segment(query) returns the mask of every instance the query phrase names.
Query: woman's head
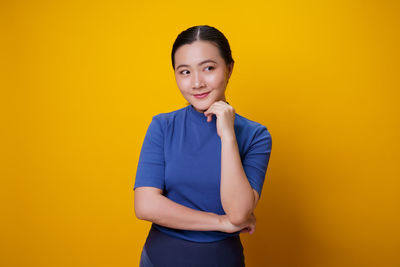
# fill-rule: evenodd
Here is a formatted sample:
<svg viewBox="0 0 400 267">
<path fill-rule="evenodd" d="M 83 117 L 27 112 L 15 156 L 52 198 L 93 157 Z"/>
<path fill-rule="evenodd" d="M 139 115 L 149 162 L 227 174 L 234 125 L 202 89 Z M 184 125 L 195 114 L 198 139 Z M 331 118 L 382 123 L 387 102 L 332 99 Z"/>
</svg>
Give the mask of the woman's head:
<svg viewBox="0 0 400 267">
<path fill-rule="evenodd" d="M 221 100 L 225 100 L 225 89 L 233 69 L 234 62 L 228 41 L 222 33 L 214 27 L 203 25 L 192 27 L 180 33 L 174 43 L 171 55 L 172 63 L 174 70 L 177 84 L 184 98 L 199 111 L 205 111 L 213 102 Z M 196 97 L 195 94 L 208 93 L 208 95 L 202 98 Z"/>
</svg>

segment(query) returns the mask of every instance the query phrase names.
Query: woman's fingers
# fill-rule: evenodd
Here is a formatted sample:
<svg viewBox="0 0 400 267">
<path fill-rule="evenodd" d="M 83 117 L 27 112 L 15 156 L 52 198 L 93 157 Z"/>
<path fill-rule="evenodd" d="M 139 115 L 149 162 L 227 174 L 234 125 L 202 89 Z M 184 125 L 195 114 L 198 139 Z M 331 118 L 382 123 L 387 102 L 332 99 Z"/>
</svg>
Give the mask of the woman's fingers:
<svg viewBox="0 0 400 267">
<path fill-rule="evenodd" d="M 219 215 L 222 217 L 224 232 L 232 233 L 238 231 L 241 233 L 247 233 L 252 234 L 255 232 L 256 226 L 256 219 L 254 214 L 253 212 L 246 222 L 239 226 L 240 225 L 234 225 L 232 224 L 227 216 L 228 215 Z"/>
<path fill-rule="evenodd" d="M 204 115 L 207 116 L 207 122 L 208 122 L 212 121 L 212 117 L 214 113 L 216 115 L 215 111 L 214 110 L 213 106 L 211 106 L 208 110 L 204 112 Z"/>
<path fill-rule="evenodd" d="M 249 234 L 253 234 L 255 232 L 256 226 L 256 218 L 254 213 L 251 214 L 250 222 L 248 227 L 249 231 L 248 230 Z"/>
<path fill-rule="evenodd" d="M 252 224 L 247 227 L 248 231 L 249 234 L 253 234 L 255 232 L 255 228 L 256 228 L 255 224 Z"/>
<path fill-rule="evenodd" d="M 224 104 L 226 103 L 221 104 L 222 101 L 218 101 L 216 102 L 215 102 L 211 105 L 210 106 L 204 113 L 205 116 L 208 116 L 213 114 L 218 115 L 225 110 L 226 106 L 223 106 L 228 104 Z"/>
<path fill-rule="evenodd" d="M 247 227 L 245 228 L 244 228 L 239 232 L 241 233 L 245 233 L 249 232 L 249 228 Z"/>
<path fill-rule="evenodd" d="M 253 234 L 255 232 L 256 226 L 256 219 L 254 213 L 252 213 L 247 223 L 247 226 L 242 229 L 241 229 L 240 233 L 246 233 Z"/>
</svg>

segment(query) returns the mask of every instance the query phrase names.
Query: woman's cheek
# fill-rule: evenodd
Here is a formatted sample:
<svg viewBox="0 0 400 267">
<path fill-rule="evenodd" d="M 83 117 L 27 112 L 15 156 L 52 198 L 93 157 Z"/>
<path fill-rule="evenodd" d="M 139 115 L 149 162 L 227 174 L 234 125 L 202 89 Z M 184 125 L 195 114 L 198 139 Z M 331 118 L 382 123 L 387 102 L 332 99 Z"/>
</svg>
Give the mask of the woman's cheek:
<svg viewBox="0 0 400 267">
<path fill-rule="evenodd" d="M 222 72 L 215 72 L 211 75 L 209 75 L 209 83 L 211 86 L 212 84 L 214 88 L 219 88 L 224 85 L 224 76 Z"/>
<path fill-rule="evenodd" d="M 210 77 L 209 81 L 208 79 L 208 84 L 211 88 L 218 89 L 222 87 L 223 85 L 223 81 L 220 77 L 216 76 L 212 76 L 214 77 Z"/>
<path fill-rule="evenodd" d="M 191 87 L 190 83 L 190 79 L 182 79 L 181 83 L 183 88 L 187 89 L 186 90 L 190 89 L 190 85 Z"/>
<path fill-rule="evenodd" d="M 209 86 L 214 87 L 215 84 L 218 83 L 218 77 L 215 75 L 209 75 L 208 77 L 207 75 L 206 81 Z"/>
<path fill-rule="evenodd" d="M 184 80 L 179 80 L 177 81 L 178 87 L 179 87 L 181 91 L 187 91 L 188 89 L 188 82 Z"/>
</svg>

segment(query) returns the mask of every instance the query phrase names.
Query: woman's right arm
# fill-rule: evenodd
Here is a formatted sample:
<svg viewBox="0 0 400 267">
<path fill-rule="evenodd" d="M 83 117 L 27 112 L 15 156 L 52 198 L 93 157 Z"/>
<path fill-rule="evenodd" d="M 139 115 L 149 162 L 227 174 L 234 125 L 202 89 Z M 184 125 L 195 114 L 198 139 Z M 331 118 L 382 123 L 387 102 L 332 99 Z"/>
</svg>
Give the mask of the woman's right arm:
<svg viewBox="0 0 400 267">
<path fill-rule="evenodd" d="M 201 211 L 190 208 L 175 202 L 162 195 L 162 190 L 154 187 L 137 187 L 134 192 L 134 202 L 135 214 L 138 219 L 150 221 L 163 226 L 178 229 L 187 230 L 210 231 L 216 231 L 231 232 L 239 231 L 247 227 L 254 228 L 255 226 L 255 219 L 247 222 L 241 225 L 232 225 L 226 215 L 219 215 L 214 213 Z"/>
</svg>

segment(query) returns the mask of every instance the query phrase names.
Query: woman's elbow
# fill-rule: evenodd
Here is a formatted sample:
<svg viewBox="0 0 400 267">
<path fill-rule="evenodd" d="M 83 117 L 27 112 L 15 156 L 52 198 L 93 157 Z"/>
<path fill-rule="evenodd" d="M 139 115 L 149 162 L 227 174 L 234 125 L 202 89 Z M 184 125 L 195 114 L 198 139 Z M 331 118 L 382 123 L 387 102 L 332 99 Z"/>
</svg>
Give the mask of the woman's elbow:
<svg viewBox="0 0 400 267">
<path fill-rule="evenodd" d="M 249 214 L 244 214 L 245 213 L 241 214 L 234 214 L 228 215 L 228 217 L 231 223 L 235 225 L 241 225 L 245 224 L 248 220 L 249 218 Z"/>
<path fill-rule="evenodd" d="M 134 209 L 135 213 L 135 215 L 138 219 L 142 220 L 146 220 L 147 216 L 146 218 L 146 209 L 145 209 L 139 205 L 140 204 L 135 201 Z"/>
<path fill-rule="evenodd" d="M 140 194 L 138 189 L 136 193 L 135 191 L 134 208 L 135 215 L 138 219 L 142 220 L 146 220 L 147 218 L 148 207 L 144 207 L 146 206 L 146 200 L 144 194 L 144 192 L 140 192 Z"/>
<path fill-rule="evenodd" d="M 156 201 L 157 197 L 161 194 L 161 190 L 156 188 L 148 187 L 140 187 L 135 190 L 134 205 L 134 207 L 135 215 L 138 219 L 143 220 L 151 221 L 153 212 L 154 204 Z"/>
</svg>

